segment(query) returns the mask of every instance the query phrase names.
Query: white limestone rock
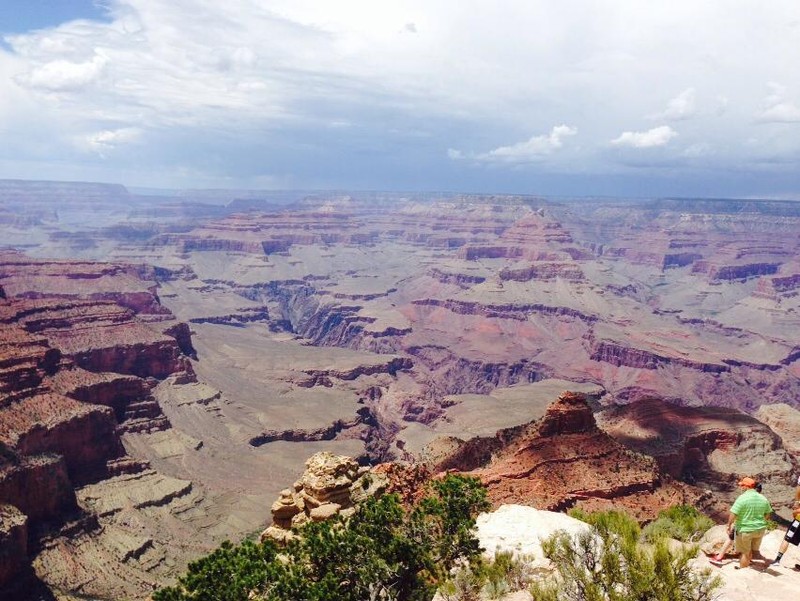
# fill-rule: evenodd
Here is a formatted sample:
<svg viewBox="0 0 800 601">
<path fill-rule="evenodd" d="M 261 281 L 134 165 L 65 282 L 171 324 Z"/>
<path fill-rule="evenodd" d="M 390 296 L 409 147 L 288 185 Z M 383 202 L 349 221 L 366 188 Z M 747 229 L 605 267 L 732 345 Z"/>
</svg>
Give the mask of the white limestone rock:
<svg viewBox="0 0 800 601">
<path fill-rule="evenodd" d="M 562 530 L 574 535 L 589 531 L 589 525 L 565 514 L 541 510 L 526 506 L 516 505 L 503 505 L 494 512 L 481 514 L 477 519 L 477 536 L 487 556 L 493 556 L 496 551 L 510 551 L 519 557 L 530 557 L 534 563 L 541 564 L 546 563 L 541 546 L 541 541 L 547 538 L 557 531 Z"/>
</svg>

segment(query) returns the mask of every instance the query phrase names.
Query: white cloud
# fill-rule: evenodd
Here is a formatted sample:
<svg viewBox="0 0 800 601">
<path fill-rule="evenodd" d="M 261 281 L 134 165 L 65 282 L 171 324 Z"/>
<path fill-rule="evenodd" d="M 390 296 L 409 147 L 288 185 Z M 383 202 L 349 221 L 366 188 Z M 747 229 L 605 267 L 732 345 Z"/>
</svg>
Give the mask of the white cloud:
<svg viewBox="0 0 800 601">
<path fill-rule="evenodd" d="M 130 127 L 111 130 L 104 130 L 95 132 L 79 137 L 76 141 L 77 146 L 82 149 L 93 152 L 102 157 L 106 156 L 108 152 L 121 145 L 125 145 L 139 140 L 142 135 L 142 130 L 138 128 Z"/>
<path fill-rule="evenodd" d="M 757 120 L 763 122 L 778 122 L 789 123 L 800 122 L 800 107 L 796 104 L 787 98 L 787 90 L 785 86 L 772 82 L 768 84 L 772 92 L 763 100 L 761 109 L 756 114 Z"/>
<path fill-rule="evenodd" d="M 496 148 L 487 152 L 474 155 L 468 157 L 479 161 L 492 162 L 523 163 L 537 161 L 563 147 L 563 138 L 577 134 L 577 128 L 561 124 L 553 127 L 549 134 L 533 136 L 526 141 Z M 461 150 L 448 149 L 448 158 L 455 160 L 468 158 Z"/>
<path fill-rule="evenodd" d="M 713 147 L 715 163 L 729 169 L 748 164 L 755 150 L 739 141 L 758 136 L 778 156 L 798 162 L 800 139 L 794 122 L 800 120 L 800 70 L 786 58 L 796 51 L 800 4 L 795 0 L 772 0 L 754 15 L 746 3 L 720 3 L 685 0 L 646 4 L 632 0 L 598 0 L 592 3 L 568 3 L 557 11 L 548 0 L 507 0 L 501 3 L 413 0 L 388 4 L 365 0 L 269 0 L 110 0 L 107 21 L 83 20 L 9 36 L 0 48 L 0 126 L 7 155 L 19 161 L 86 164 L 102 153 L 109 168 L 126 154 L 109 148 L 128 143 L 100 133 L 139 128 L 147 131 L 136 142 L 151 147 L 141 155 L 144 175 L 176 157 L 199 173 L 213 165 L 219 177 L 252 177 L 263 164 L 301 183 L 303 175 L 330 164 L 330 173 L 311 179 L 341 185 L 393 172 L 396 165 L 458 160 L 465 169 L 478 163 L 531 164 L 538 171 L 618 173 L 620 153 L 608 148 L 675 146 L 674 153 L 649 152 L 651 165 L 701 143 Z M 498 132 L 520 132 L 501 139 L 513 142 L 491 150 L 469 152 L 476 140 L 496 139 Z M 658 117 L 640 131 L 631 130 L 631 117 Z M 764 98 L 764 81 L 778 81 L 786 86 Z M 428 172 L 444 177 L 454 172 L 432 164 Z M 502 171 L 483 169 L 470 185 L 481 186 L 478 178 Z M 403 132 L 430 132 L 429 138 L 394 135 Z M 580 139 L 567 139 L 573 129 L 580 129 Z M 680 119 L 680 145 L 673 142 Z M 550 129 L 560 122 L 566 130 Z"/>
<path fill-rule="evenodd" d="M 84 62 L 74 62 L 63 60 L 52 60 L 34 68 L 27 74 L 20 75 L 17 79 L 18 83 L 36 89 L 53 92 L 78 90 L 96 81 L 102 73 L 108 61 L 105 56 L 95 55 L 91 60 Z"/>
<path fill-rule="evenodd" d="M 609 143 L 615 146 L 638 148 L 650 148 L 664 146 L 679 134 L 669 126 L 664 125 L 646 131 L 640 132 L 626 131 Z"/>
<path fill-rule="evenodd" d="M 669 101 L 665 110 L 651 117 L 658 120 L 667 120 L 674 121 L 685 120 L 695 116 L 696 110 L 695 89 L 690 87 L 680 93 Z"/>
</svg>

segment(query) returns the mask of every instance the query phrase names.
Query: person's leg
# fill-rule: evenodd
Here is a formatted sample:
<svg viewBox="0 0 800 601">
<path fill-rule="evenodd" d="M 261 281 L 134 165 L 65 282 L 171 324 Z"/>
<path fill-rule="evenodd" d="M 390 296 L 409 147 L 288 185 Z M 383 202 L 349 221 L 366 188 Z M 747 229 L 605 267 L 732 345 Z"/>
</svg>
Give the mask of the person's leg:
<svg viewBox="0 0 800 601">
<path fill-rule="evenodd" d="M 772 563 L 772 565 L 779 565 L 782 558 L 790 543 L 796 545 L 800 544 L 800 520 L 795 519 L 789 527 L 785 536 L 779 548 L 779 551 L 775 559 Z"/>
<path fill-rule="evenodd" d="M 749 567 L 752 559 L 754 547 L 758 551 L 758 546 L 763 535 L 763 531 L 745 533 L 741 533 L 737 531 L 735 540 L 736 548 L 741 554 L 739 564 L 740 569 Z"/>
<path fill-rule="evenodd" d="M 752 549 L 751 558 L 766 562 L 768 560 L 761 554 L 760 549 L 763 538 L 766 532 L 766 529 L 762 529 L 762 530 L 752 533 L 751 548 Z"/>
<path fill-rule="evenodd" d="M 722 548 L 712 559 L 715 562 L 719 562 L 723 561 L 725 557 L 732 547 L 733 547 L 736 533 L 735 527 L 731 532 L 728 533 L 728 537 L 724 544 Z"/>
<path fill-rule="evenodd" d="M 788 548 L 789 543 L 787 540 L 783 540 L 779 547 L 778 553 L 776 557 L 771 564 L 775 565 L 779 565 L 782 558 Z"/>
<path fill-rule="evenodd" d="M 748 566 L 750 562 L 750 553 L 749 538 L 745 535 L 737 530 L 735 537 L 735 548 L 740 553 L 739 566 L 743 568 Z"/>
</svg>

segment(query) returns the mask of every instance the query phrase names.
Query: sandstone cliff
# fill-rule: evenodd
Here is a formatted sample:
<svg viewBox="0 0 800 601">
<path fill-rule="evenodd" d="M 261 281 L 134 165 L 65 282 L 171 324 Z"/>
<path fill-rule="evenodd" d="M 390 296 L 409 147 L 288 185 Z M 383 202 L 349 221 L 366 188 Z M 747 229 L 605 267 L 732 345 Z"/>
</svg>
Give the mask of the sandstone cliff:
<svg viewBox="0 0 800 601">
<path fill-rule="evenodd" d="M 174 317 L 157 301 L 154 282 L 139 278 L 147 269 L 81 262 L 34 260 L 15 253 L 1 253 L 0 276 L 6 294 L 0 301 L 0 502 L 18 513 L 2 549 L 13 549 L 13 560 L 0 577 L 0 590 L 31 559 L 19 542 L 23 538 L 27 547 L 43 552 L 43 537 L 59 537 L 59 530 L 74 521 L 70 536 L 80 536 L 97 525 L 85 517 L 93 510 L 76 496 L 76 489 L 127 473 L 140 472 L 145 466 L 127 458 L 119 436 L 123 431 L 163 429 L 170 425 L 151 393 L 152 379 L 180 373 L 191 379 L 192 368 L 183 349 L 192 347 L 186 330 L 175 326 Z"/>
<path fill-rule="evenodd" d="M 584 394 L 565 392 L 548 407 L 543 417 L 527 425 L 499 432 L 494 439 L 477 439 L 466 442 L 456 441 L 450 452 L 439 459 L 437 465 L 468 470 L 482 479 L 488 489 L 490 498 L 496 506 L 505 503 L 519 503 L 553 511 L 562 511 L 575 505 L 591 510 L 612 507 L 624 507 L 641 520 L 653 519 L 660 509 L 671 504 L 692 502 L 704 505 L 707 500 L 701 491 L 664 477 L 651 457 L 636 452 L 617 442 L 598 427 Z"/>
</svg>

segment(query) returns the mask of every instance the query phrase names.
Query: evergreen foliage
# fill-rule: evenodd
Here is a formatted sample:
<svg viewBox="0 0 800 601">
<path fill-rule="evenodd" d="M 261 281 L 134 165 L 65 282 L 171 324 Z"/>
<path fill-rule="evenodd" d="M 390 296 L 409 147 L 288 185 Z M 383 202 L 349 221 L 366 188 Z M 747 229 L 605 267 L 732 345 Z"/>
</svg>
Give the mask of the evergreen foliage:
<svg viewBox="0 0 800 601">
<path fill-rule="evenodd" d="M 399 601 L 428 601 L 456 563 L 476 561 L 481 551 L 474 534 L 475 516 L 489 507 L 485 490 L 477 479 L 451 475 L 431 483 L 429 494 L 415 507 L 408 511 L 404 509 L 397 494 L 368 499 L 350 519 L 338 518 L 305 526 L 298 538 L 279 554 L 272 543 L 259 544 L 247 541 L 237 546 L 227 542 L 210 555 L 191 564 L 176 586 L 162 589 L 155 593 L 153 601 L 246 601 L 251 598 L 266 601 L 360 601 L 381 599 Z"/>
</svg>

